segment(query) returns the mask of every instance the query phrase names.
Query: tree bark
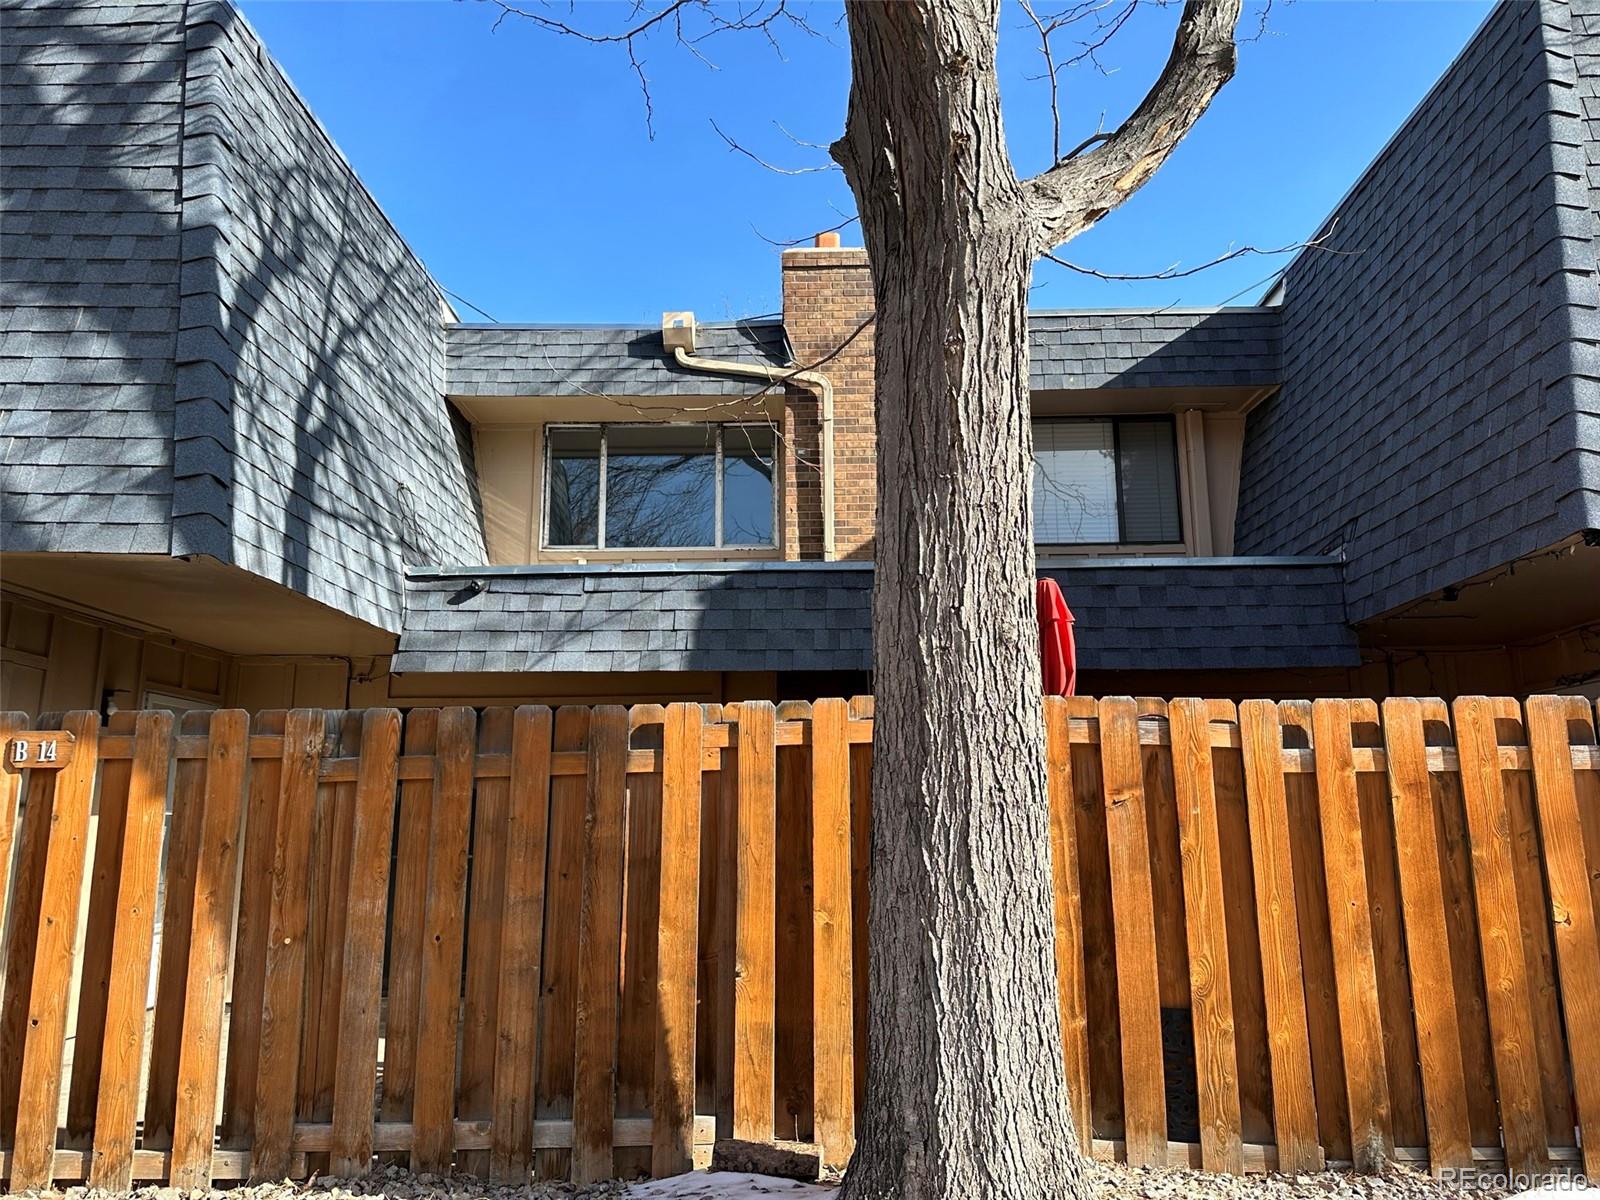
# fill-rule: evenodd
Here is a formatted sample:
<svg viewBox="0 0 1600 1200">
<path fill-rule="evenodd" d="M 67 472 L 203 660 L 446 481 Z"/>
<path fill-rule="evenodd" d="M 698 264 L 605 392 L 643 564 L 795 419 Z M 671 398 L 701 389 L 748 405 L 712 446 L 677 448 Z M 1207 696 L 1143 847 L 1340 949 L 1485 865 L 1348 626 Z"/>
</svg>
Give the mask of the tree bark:
<svg viewBox="0 0 1600 1200">
<path fill-rule="evenodd" d="M 998 3 L 930 0 L 925 4 L 854 4 L 848 10 L 854 74 L 847 133 L 835 149 L 856 194 L 874 278 L 879 499 L 874 607 L 875 727 L 869 990 L 870 1067 L 845 1200 L 1080 1196 L 1085 1186 L 1065 1087 L 1054 981 L 1052 896 L 1031 515 L 1031 425 L 1026 363 L 1028 286 L 1038 235 L 1007 154 L 994 67 Z"/>
<path fill-rule="evenodd" d="M 856 197 L 875 289 L 878 506 L 874 608 L 875 730 L 869 943 L 867 1099 L 842 1200 L 1060 1200 L 1089 1192 L 1065 1085 L 1056 994 L 1048 804 L 1035 602 L 1027 306 L 1033 260 L 1097 221 L 1152 176 L 1234 71 L 1239 0 L 1187 0 L 1168 63 L 1140 106 L 1091 153 L 1067 157 L 1027 183 L 1017 180 L 1006 147 L 995 64 L 1000 0 L 858 0 L 847 5 L 853 76 L 846 133 L 833 148 Z"/>
</svg>

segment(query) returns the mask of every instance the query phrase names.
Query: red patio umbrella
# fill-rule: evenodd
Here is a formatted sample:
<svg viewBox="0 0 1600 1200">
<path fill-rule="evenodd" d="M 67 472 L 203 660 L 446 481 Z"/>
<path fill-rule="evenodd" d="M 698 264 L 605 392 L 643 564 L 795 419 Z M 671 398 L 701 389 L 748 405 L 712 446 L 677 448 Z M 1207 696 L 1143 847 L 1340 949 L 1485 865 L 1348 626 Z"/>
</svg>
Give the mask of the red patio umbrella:
<svg viewBox="0 0 1600 1200">
<path fill-rule="evenodd" d="M 1076 670 L 1075 646 L 1072 627 L 1074 618 L 1064 599 L 1061 589 L 1053 579 L 1041 578 L 1036 582 L 1036 595 L 1044 695 L 1071 696 L 1075 694 Z"/>
</svg>

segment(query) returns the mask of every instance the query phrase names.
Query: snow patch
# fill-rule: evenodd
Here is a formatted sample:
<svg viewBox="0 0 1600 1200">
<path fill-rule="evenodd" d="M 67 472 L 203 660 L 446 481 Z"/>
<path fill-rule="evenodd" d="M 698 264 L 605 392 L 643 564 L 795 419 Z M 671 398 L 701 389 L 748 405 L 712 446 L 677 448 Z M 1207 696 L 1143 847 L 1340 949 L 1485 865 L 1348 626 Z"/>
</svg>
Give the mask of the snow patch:
<svg viewBox="0 0 1600 1200">
<path fill-rule="evenodd" d="M 788 1179 L 747 1173 L 695 1171 L 681 1175 L 634 1184 L 626 1191 L 630 1200 L 768 1200 L 828 1200 L 836 1189 L 830 1184 L 804 1183 Z"/>
</svg>

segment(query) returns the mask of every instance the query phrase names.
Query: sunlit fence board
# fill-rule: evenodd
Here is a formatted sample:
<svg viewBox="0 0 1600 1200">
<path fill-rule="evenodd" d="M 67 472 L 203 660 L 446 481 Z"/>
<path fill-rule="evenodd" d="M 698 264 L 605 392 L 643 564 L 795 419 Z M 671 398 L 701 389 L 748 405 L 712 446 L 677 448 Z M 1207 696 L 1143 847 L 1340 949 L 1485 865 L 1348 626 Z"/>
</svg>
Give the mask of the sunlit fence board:
<svg viewBox="0 0 1600 1200">
<path fill-rule="evenodd" d="M 761 1138 L 814 1133 L 835 1165 L 849 1160 L 866 1072 L 872 703 L 860 698 L 806 703 L 285 713 L 117 714 L 0 715 L 0 738 L 67 730 L 75 740 L 68 762 L 0 770 L 0 850 L 7 957 L 0 1007 L 0 1176 L 13 1190 L 86 1182 L 109 1189 L 358 1172 L 393 1160 L 520 1183 L 532 1175 L 590 1180 L 638 1170 L 665 1176 L 704 1162 L 718 1129 Z M 1323 1162 L 1600 1171 L 1600 758 L 1592 706 L 1573 697 L 1435 700 L 1285 702 L 1074 698 L 1046 702 L 1049 824 L 1063 1059 L 1081 1145 L 1095 1156 L 1236 1171 L 1317 1169 Z"/>
</svg>

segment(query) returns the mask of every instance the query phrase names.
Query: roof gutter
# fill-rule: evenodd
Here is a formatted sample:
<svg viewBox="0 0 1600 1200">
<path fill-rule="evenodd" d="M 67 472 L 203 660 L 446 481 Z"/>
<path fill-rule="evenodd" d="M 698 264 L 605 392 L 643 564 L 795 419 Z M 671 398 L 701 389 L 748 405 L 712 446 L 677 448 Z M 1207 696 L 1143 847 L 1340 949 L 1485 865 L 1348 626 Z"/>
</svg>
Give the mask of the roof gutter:
<svg viewBox="0 0 1600 1200">
<path fill-rule="evenodd" d="M 797 383 L 815 390 L 819 399 L 819 433 L 821 445 L 821 498 L 824 562 L 835 559 L 834 485 L 834 401 L 833 386 L 827 376 L 819 371 L 794 368 L 781 368 L 749 363 L 699 357 L 679 344 L 673 347 L 674 360 L 684 368 L 718 374 L 757 379 L 770 383 L 783 382 Z"/>
</svg>

